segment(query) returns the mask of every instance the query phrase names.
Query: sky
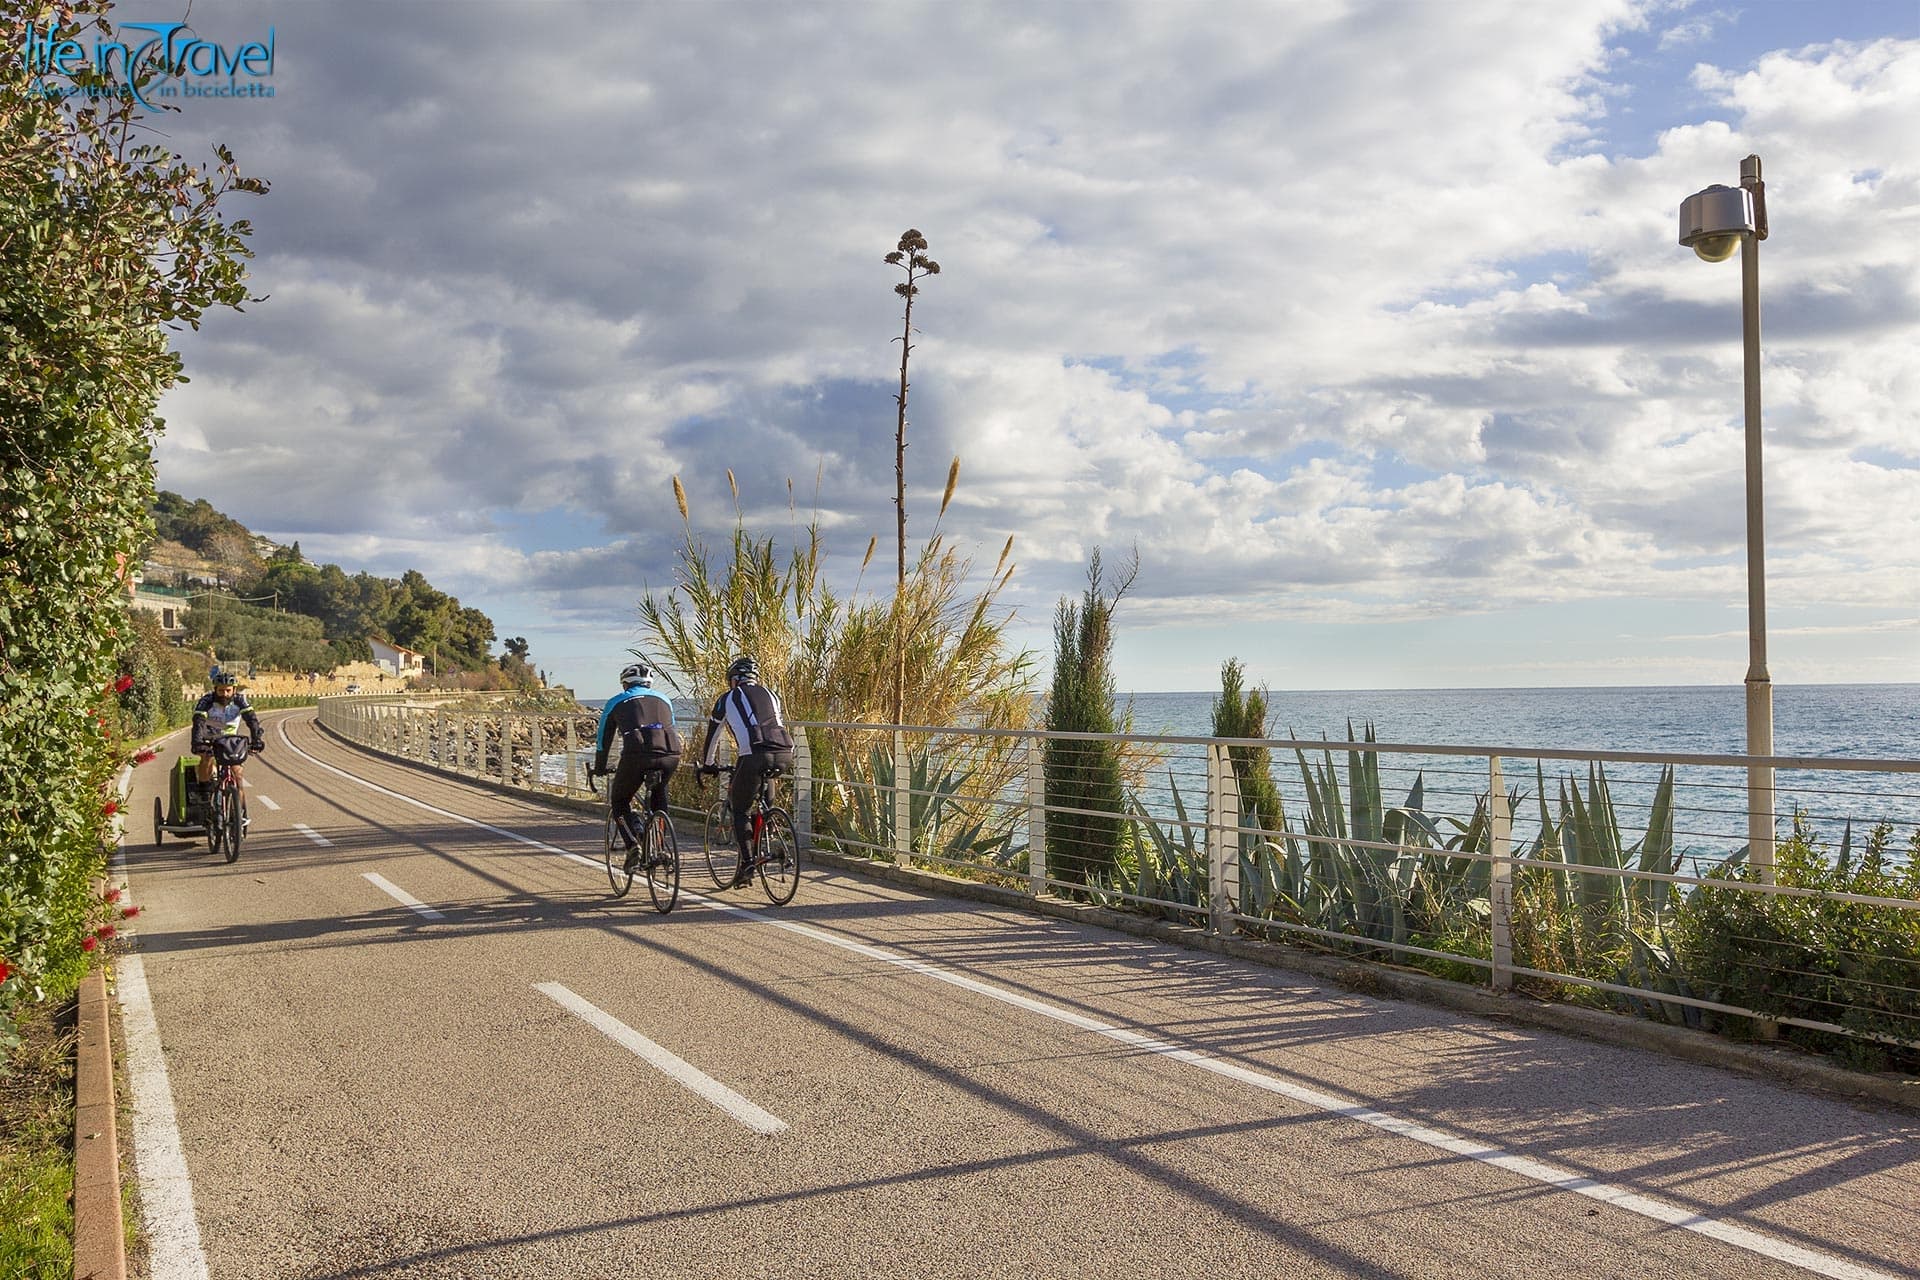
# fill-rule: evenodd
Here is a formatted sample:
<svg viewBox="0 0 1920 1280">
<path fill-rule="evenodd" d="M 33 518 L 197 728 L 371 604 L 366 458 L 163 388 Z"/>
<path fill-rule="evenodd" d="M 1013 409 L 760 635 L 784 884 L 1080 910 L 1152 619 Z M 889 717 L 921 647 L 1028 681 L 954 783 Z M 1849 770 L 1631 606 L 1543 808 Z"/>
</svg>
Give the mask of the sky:
<svg viewBox="0 0 1920 1280">
<path fill-rule="evenodd" d="M 1122 690 L 1209 689 L 1230 655 L 1273 689 L 1739 684 L 1747 668 L 1740 263 L 1704 264 L 1676 243 L 1679 201 L 1763 157 L 1772 234 L 1760 248 L 1769 660 L 1776 684 L 1920 680 L 1920 3 L 1625 0 L 1290 0 L 1284 3 L 252 3 L 194 0 L 193 31 L 229 45 L 276 33 L 272 99 L 191 99 L 156 126 L 189 156 L 224 141 L 272 193 L 233 202 L 253 224 L 255 304 L 178 337 L 190 382 L 166 395 L 157 479 L 321 560 L 393 576 L 413 567 L 531 644 L 534 663 L 587 698 L 608 695 L 638 633 L 637 599 L 672 588 L 682 528 L 670 481 L 684 481 L 696 534 L 712 541 L 732 527 L 731 468 L 748 530 L 781 540 L 817 519 L 835 583 L 853 589 L 870 535 L 883 549 L 859 590 L 889 585 L 901 276 L 881 259 L 911 225 L 943 267 L 916 299 L 907 457 L 909 540 L 927 536 L 953 456 L 962 479 L 939 529 L 987 570 L 1012 535 L 1014 637 L 1048 663 L 1055 602 L 1081 589 L 1089 552 L 1140 563 L 1118 615 L 1114 670 Z M 128 0 L 122 21 L 177 16 Z"/>
</svg>

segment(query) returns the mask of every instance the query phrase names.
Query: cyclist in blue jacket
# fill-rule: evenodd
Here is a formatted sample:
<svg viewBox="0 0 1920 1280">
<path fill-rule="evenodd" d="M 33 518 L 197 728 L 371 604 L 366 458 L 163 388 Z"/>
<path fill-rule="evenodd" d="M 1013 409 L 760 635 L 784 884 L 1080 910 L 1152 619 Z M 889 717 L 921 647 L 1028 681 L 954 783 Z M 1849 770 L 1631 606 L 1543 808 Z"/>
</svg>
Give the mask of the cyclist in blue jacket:
<svg viewBox="0 0 1920 1280">
<path fill-rule="evenodd" d="M 667 784 L 680 762 L 683 743 L 674 725 L 671 701 L 650 685 L 651 673 L 643 663 L 632 663 L 620 671 L 621 692 L 606 703 L 600 717 L 593 771 L 600 776 L 608 773 L 607 760 L 615 735 L 621 739 L 621 757 L 609 789 L 610 805 L 627 849 L 627 870 L 632 871 L 639 853 L 630 803 L 649 772 L 660 771 L 648 798 L 648 810 L 663 812 L 667 809 Z"/>
</svg>

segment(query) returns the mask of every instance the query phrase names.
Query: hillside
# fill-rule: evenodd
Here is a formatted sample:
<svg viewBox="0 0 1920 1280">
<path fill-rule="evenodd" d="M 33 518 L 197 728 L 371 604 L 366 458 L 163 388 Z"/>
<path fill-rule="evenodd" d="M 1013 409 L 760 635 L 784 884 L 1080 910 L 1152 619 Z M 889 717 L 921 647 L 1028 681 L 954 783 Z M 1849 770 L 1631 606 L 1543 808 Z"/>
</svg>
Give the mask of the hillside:
<svg viewBox="0 0 1920 1280">
<path fill-rule="evenodd" d="M 289 671 L 328 670 L 347 663 L 371 661 L 373 640 L 416 650 L 441 675 L 501 676 L 508 684 L 537 684 L 524 639 L 506 639 L 506 654 L 498 659 L 489 652 L 497 634 L 492 619 L 433 586 L 419 570 L 409 568 L 398 580 L 306 560 L 298 545 L 283 546 L 258 535 L 205 501 L 162 490 L 151 506 L 156 535 L 144 558 L 144 573 L 150 585 L 212 585 L 224 594 L 196 598 L 186 615 L 187 642 L 219 652 L 223 661 L 242 661 Z"/>
</svg>

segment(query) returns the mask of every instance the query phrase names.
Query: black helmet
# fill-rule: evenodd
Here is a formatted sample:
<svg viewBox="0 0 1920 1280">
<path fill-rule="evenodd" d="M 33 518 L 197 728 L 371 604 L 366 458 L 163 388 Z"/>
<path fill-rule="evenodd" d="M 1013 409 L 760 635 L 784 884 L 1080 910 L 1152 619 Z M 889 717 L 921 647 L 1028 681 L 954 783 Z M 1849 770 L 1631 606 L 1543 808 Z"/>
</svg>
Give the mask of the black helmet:
<svg viewBox="0 0 1920 1280">
<path fill-rule="evenodd" d="M 727 671 L 728 682 L 757 682 L 758 674 L 758 665 L 754 659 L 742 656 L 736 659 L 731 663 Z"/>
<path fill-rule="evenodd" d="M 651 673 L 648 667 L 641 663 L 633 663 L 623 668 L 619 677 L 622 688 L 628 688 L 649 683 Z"/>
</svg>

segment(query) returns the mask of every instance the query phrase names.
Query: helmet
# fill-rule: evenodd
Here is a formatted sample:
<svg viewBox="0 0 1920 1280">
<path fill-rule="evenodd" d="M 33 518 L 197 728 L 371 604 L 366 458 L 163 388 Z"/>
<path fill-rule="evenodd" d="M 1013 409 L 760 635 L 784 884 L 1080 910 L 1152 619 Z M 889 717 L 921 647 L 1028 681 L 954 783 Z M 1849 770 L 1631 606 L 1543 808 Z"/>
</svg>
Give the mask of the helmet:
<svg viewBox="0 0 1920 1280">
<path fill-rule="evenodd" d="M 758 664 L 753 658 L 744 656 L 736 659 L 731 663 L 727 671 L 728 682 L 757 682 L 758 674 Z"/>
<path fill-rule="evenodd" d="M 633 663 L 628 665 L 621 670 L 619 678 L 622 689 L 649 683 L 651 673 L 648 667 L 641 663 Z"/>
<path fill-rule="evenodd" d="M 209 682 L 215 688 L 235 685 L 236 681 L 232 674 L 224 669 L 216 667 L 209 672 Z"/>
</svg>

